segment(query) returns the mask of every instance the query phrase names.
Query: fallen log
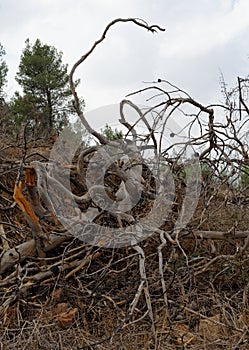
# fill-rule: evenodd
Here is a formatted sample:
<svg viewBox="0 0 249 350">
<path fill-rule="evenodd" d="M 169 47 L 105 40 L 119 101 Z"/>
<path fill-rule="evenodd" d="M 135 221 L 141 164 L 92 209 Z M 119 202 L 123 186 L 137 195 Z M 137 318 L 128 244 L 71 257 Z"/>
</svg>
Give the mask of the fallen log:
<svg viewBox="0 0 249 350">
<path fill-rule="evenodd" d="M 14 266 L 18 262 L 22 261 L 29 257 L 33 257 L 37 256 L 36 244 L 35 239 L 30 239 L 32 240 L 27 241 L 7 251 L 1 256 L 0 261 L 0 275 L 4 273 L 8 269 Z M 44 246 L 43 251 L 46 252 L 50 251 L 64 242 L 70 239 L 71 237 L 65 235 L 61 235 L 51 234 L 48 241 L 44 241 Z"/>
</svg>

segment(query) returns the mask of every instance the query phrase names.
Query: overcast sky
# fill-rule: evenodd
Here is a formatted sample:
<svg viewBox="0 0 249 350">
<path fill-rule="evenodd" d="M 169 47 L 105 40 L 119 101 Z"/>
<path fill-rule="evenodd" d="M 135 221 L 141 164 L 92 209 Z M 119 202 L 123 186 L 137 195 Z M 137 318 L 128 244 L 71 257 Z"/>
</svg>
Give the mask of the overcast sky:
<svg viewBox="0 0 249 350">
<path fill-rule="evenodd" d="M 118 103 L 129 92 L 145 87 L 144 81 L 152 81 L 159 78 L 166 79 L 184 89 L 192 96 L 205 104 L 221 101 L 219 78 L 222 72 L 228 84 L 235 85 L 237 76 L 244 76 L 248 74 L 249 39 L 249 0 L 83 0 L 0 0 L 0 40 L 6 51 L 5 59 L 9 67 L 7 92 L 10 97 L 18 87 L 15 78 L 25 40 L 29 38 L 32 43 L 38 38 L 44 43 L 55 46 L 58 50 L 63 52 L 63 63 L 69 63 L 69 69 L 77 59 L 88 50 L 94 41 L 99 38 L 108 22 L 118 17 L 139 17 L 151 24 L 158 24 L 167 30 L 154 35 L 132 24 L 121 23 L 112 28 L 107 38 L 76 73 L 76 77 L 82 80 L 77 92 L 85 99 L 87 111 L 107 104 Z"/>
</svg>

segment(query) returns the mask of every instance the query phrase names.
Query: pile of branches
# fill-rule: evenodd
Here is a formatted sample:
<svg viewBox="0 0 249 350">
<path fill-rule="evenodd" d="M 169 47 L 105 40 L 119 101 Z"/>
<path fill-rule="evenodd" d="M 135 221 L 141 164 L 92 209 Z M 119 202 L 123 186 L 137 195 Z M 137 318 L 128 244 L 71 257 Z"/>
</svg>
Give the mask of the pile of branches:
<svg viewBox="0 0 249 350">
<path fill-rule="evenodd" d="M 34 317 L 38 318 L 36 340 L 37 348 L 47 339 L 45 319 L 59 329 L 70 328 L 77 324 L 81 330 L 81 348 L 115 348 L 125 346 L 124 336 L 132 342 L 132 332 L 128 338 L 126 330 L 137 327 L 146 339 L 136 341 L 136 346 L 162 348 L 194 346 L 200 339 L 211 347 L 224 344 L 231 331 L 233 345 L 242 346 L 246 342 L 248 329 L 248 258 L 249 233 L 248 220 L 249 165 L 247 124 L 249 113 L 245 96 L 246 80 L 238 78 L 238 87 L 231 92 L 225 91 L 226 104 L 205 106 L 177 87 L 161 79 L 138 91 L 132 93 L 120 103 L 120 124 L 127 132 L 123 139 L 110 142 L 100 133 L 91 127 L 83 111 L 75 87 L 73 77 L 76 70 L 104 39 L 110 27 L 119 22 L 131 22 L 152 32 L 163 30 L 158 26 L 150 26 L 138 19 L 116 19 L 107 26 L 101 38 L 75 63 L 70 74 L 70 83 L 77 113 L 84 127 L 96 139 L 96 144 L 78 149 L 70 144 L 72 137 L 60 135 L 53 145 L 48 146 L 50 154 L 45 156 L 37 145 L 28 146 L 25 137 L 22 149 L 11 146 L 1 145 L 0 192 L 0 235 L 2 243 L 0 256 L 1 294 L 0 318 L 3 335 L 2 342 L 13 343 L 13 339 L 20 344 L 28 339 L 34 343 L 34 334 L 28 335 Z M 132 99 L 143 93 L 151 107 L 141 108 Z M 207 336 L 213 326 L 219 329 L 215 341 Z M 137 120 L 131 122 L 127 116 L 127 108 L 135 113 Z M 58 345 L 51 337 L 49 341 L 52 350 Z M 230 283 L 236 275 L 238 280 Z M 221 301 L 225 294 L 226 302 Z"/>
</svg>

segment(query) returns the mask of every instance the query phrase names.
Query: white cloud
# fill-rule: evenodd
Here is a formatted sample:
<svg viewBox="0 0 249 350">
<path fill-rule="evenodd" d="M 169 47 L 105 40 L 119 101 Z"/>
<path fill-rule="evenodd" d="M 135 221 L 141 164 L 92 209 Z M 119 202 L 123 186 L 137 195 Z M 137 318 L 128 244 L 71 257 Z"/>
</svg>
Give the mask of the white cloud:
<svg viewBox="0 0 249 350">
<path fill-rule="evenodd" d="M 246 0 L 241 0 L 235 3 L 232 8 L 232 3 L 228 0 L 219 0 L 220 5 L 211 15 L 203 9 L 203 13 L 199 13 L 197 17 L 183 17 L 177 22 L 177 26 L 171 29 L 168 37 L 165 38 L 161 46 L 161 55 L 164 57 L 172 57 L 182 54 L 184 58 L 200 56 L 218 47 L 226 45 L 237 36 L 241 34 L 249 28 L 249 2 Z"/>
</svg>

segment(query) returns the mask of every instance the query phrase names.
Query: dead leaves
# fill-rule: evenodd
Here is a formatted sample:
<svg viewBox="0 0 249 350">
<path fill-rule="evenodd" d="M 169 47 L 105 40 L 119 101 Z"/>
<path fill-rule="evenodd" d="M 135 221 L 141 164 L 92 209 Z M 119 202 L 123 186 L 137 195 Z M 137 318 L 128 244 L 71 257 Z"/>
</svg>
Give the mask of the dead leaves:
<svg viewBox="0 0 249 350">
<path fill-rule="evenodd" d="M 225 336 L 227 332 L 226 328 L 220 324 L 215 323 L 217 322 L 221 322 L 219 313 L 218 314 L 206 319 L 201 320 L 199 326 L 199 332 L 200 336 L 204 339 L 208 341 L 212 341 L 216 340 Z"/>
<path fill-rule="evenodd" d="M 194 334 L 189 331 L 189 326 L 185 324 L 177 324 L 173 327 L 174 331 L 174 336 L 175 342 L 176 344 L 184 347 L 184 348 L 189 344 L 193 342 L 197 338 Z"/>
<path fill-rule="evenodd" d="M 51 315 L 56 322 L 59 328 L 63 329 L 68 328 L 75 322 L 77 313 L 78 313 L 78 308 L 71 308 L 69 304 L 67 303 L 60 303 L 55 306 L 51 308 Z"/>
<path fill-rule="evenodd" d="M 172 327 L 172 331 L 171 335 L 173 340 L 176 345 L 187 349 L 187 346 L 193 345 L 197 346 L 198 342 L 214 342 L 220 339 L 224 339 L 229 335 L 227 327 L 221 323 L 220 315 L 218 314 L 208 318 L 201 319 L 198 326 L 194 331 L 190 330 L 189 325 L 185 324 L 176 324 Z"/>
</svg>

